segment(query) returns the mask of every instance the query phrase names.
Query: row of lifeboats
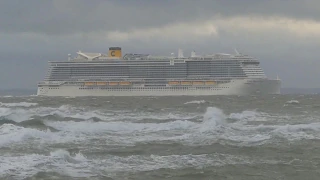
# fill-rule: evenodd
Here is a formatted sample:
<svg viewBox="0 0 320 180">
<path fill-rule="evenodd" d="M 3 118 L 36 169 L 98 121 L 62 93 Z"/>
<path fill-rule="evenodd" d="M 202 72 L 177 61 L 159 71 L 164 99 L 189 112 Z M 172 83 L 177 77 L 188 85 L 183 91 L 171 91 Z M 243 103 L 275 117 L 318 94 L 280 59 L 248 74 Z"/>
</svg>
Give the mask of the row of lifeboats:
<svg viewBox="0 0 320 180">
<path fill-rule="evenodd" d="M 132 82 L 126 81 L 122 81 L 116 82 L 118 81 L 114 81 L 112 82 L 84 82 L 84 85 L 87 86 L 108 86 L 106 85 L 112 86 L 116 86 L 120 85 L 121 86 L 127 86 L 132 85 Z M 218 84 L 214 81 L 170 81 L 169 80 L 168 85 L 175 85 L 173 86 L 182 85 L 214 85 Z"/>
<path fill-rule="evenodd" d="M 126 86 L 131 85 L 131 82 L 125 81 L 121 81 L 119 82 L 84 82 L 84 85 L 87 86 L 107 86 L 105 85 L 114 86 L 120 85 L 122 86 Z"/>
<path fill-rule="evenodd" d="M 213 85 L 218 84 L 214 81 L 171 81 L 167 83 L 170 85 Z"/>
</svg>

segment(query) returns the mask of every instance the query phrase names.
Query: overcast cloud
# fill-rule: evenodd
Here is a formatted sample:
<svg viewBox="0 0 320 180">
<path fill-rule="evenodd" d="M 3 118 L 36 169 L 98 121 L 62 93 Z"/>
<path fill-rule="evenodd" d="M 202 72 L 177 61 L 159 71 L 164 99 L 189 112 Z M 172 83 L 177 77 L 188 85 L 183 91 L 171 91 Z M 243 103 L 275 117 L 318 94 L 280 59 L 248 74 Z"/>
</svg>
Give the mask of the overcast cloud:
<svg viewBox="0 0 320 180">
<path fill-rule="evenodd" d="M 314 0 L 220 0 L 96 0 L 2 0 L 0 4 L 0 71 L 0 77 L 1 89 L 12 88 L 36 88 L 36 83 L 44 78 L 47 68 L 47 60 L 66 60 L 68 52 L 74 55 L 77 50 L 99 52 L 107 52 L 108 46 L 121 46 L 125 52 L 130 52 L 158 54 L 170 54 L 180 48 L 184 49 L 185 55 L 189 55 L 191 50 L 196 50 L 197 53 L 207 53 L 220 52 L 233 53 L 234 47 L 244 53 L 252 55 L 260 59 L 263 68 L 269 77 L 279 76 L 283 81 L 283 87 L 320 87 L 319 57 L 318 53 L 320 45 L 320 0 Z"/>
</svg>

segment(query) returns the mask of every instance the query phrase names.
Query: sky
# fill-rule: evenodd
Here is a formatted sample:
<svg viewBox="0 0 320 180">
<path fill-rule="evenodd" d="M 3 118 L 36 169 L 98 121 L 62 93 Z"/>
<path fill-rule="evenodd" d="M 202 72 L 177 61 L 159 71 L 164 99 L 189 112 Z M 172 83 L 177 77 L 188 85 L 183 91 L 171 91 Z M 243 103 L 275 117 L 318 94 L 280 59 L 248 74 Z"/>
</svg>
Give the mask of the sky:
<svg viewBox="0 0 320 180">
<path fill-rule="evenodd" d="M 185 57 L 189 55 L 194 49 L 197 54 L 228 53 L 234 53 L 235 48 L 241 53 L 250 55 L 260 59 L 262 67 L 268 77 L 273 78 L 279 76 L 282 80 L 282 87 L 313 88 L 320 88 L 320 53 L 320 0 L 196 0 L 73 0 L 0 0 L 0 89 L 21 88 L 36 89 L 37 82 L 43 80 L 47 70 L 47 61 L 66 61 L 69 53 L 75 56 L 77 51 L 107 53 L 109 46 L 121 46 L 123 53 L 147 53 L 157 55 L 169 55 L 174 51 L 176 55 L 179 48 L 183 48 Z"/>
</svg>

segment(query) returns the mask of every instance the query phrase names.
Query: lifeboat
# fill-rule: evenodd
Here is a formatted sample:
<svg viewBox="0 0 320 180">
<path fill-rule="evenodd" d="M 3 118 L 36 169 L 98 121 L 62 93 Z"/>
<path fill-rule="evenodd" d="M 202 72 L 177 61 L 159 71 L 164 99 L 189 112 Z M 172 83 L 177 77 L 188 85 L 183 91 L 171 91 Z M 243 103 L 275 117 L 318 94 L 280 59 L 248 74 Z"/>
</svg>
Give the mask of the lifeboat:
<svg viewBox="0 0 320 180">
<path fill-rule="evenodd" d="M 215 85 L 217 83 L 214 81 L 207 81 L 206 80 L 205 85 Z"/>
<path fill-rule="evenodd" d="M 128 86 L 126 85 L 131 85 L 131 82 L 123 81 L 125 82 L 119 82 L 119 85 Z"/>
<path fill-rule="evenodd" d="M 186 81 L 181 81 L 181 85 L 192 85 L 192 82 Z"/>
<path fill-rule="evenodd" d="M 115 86 L 118 85 L 118 82 L 109 82 L 110 87 L 111 86 Z"/>
<path fill-rule="evenodd" d="M 97 82 L 97 85 L 103 86 L 107 85 L 107 82 Z"/>
<path fill-rule="evenodd" d="M 195 85 L 204 85 L 204 82 L 200 81 L 193 81 L 192 84 Z"/>
<path fill-rule="evenodd" d="M 85 82 L 84 85 L 88 86 L 92 86 L 96 84 L 93 82 Z"/>
<path fill-rule="evenodd" d="M 168 84 L 171 85 L 180 85 L 179 81 L 169 81 Z"/>
</svg>

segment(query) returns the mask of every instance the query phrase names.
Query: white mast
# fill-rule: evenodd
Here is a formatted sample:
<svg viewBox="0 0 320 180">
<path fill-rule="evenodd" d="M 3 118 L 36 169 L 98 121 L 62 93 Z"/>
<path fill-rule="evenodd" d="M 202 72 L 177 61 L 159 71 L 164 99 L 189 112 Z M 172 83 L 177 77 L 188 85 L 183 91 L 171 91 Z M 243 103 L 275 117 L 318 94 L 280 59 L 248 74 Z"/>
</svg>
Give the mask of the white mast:
<svg viewBox="0 0 320 180">
<path fill-rule="evenodd" d="M 181 49 L 179 49 L 178 54 L 178 58 L 183 58 L 183 50 Z"/>
<path fill-rule="evenodd" d="M 196 57 L 196 54 L 194 50 L 191 52 L 191 57 Z"/>
</svg>

